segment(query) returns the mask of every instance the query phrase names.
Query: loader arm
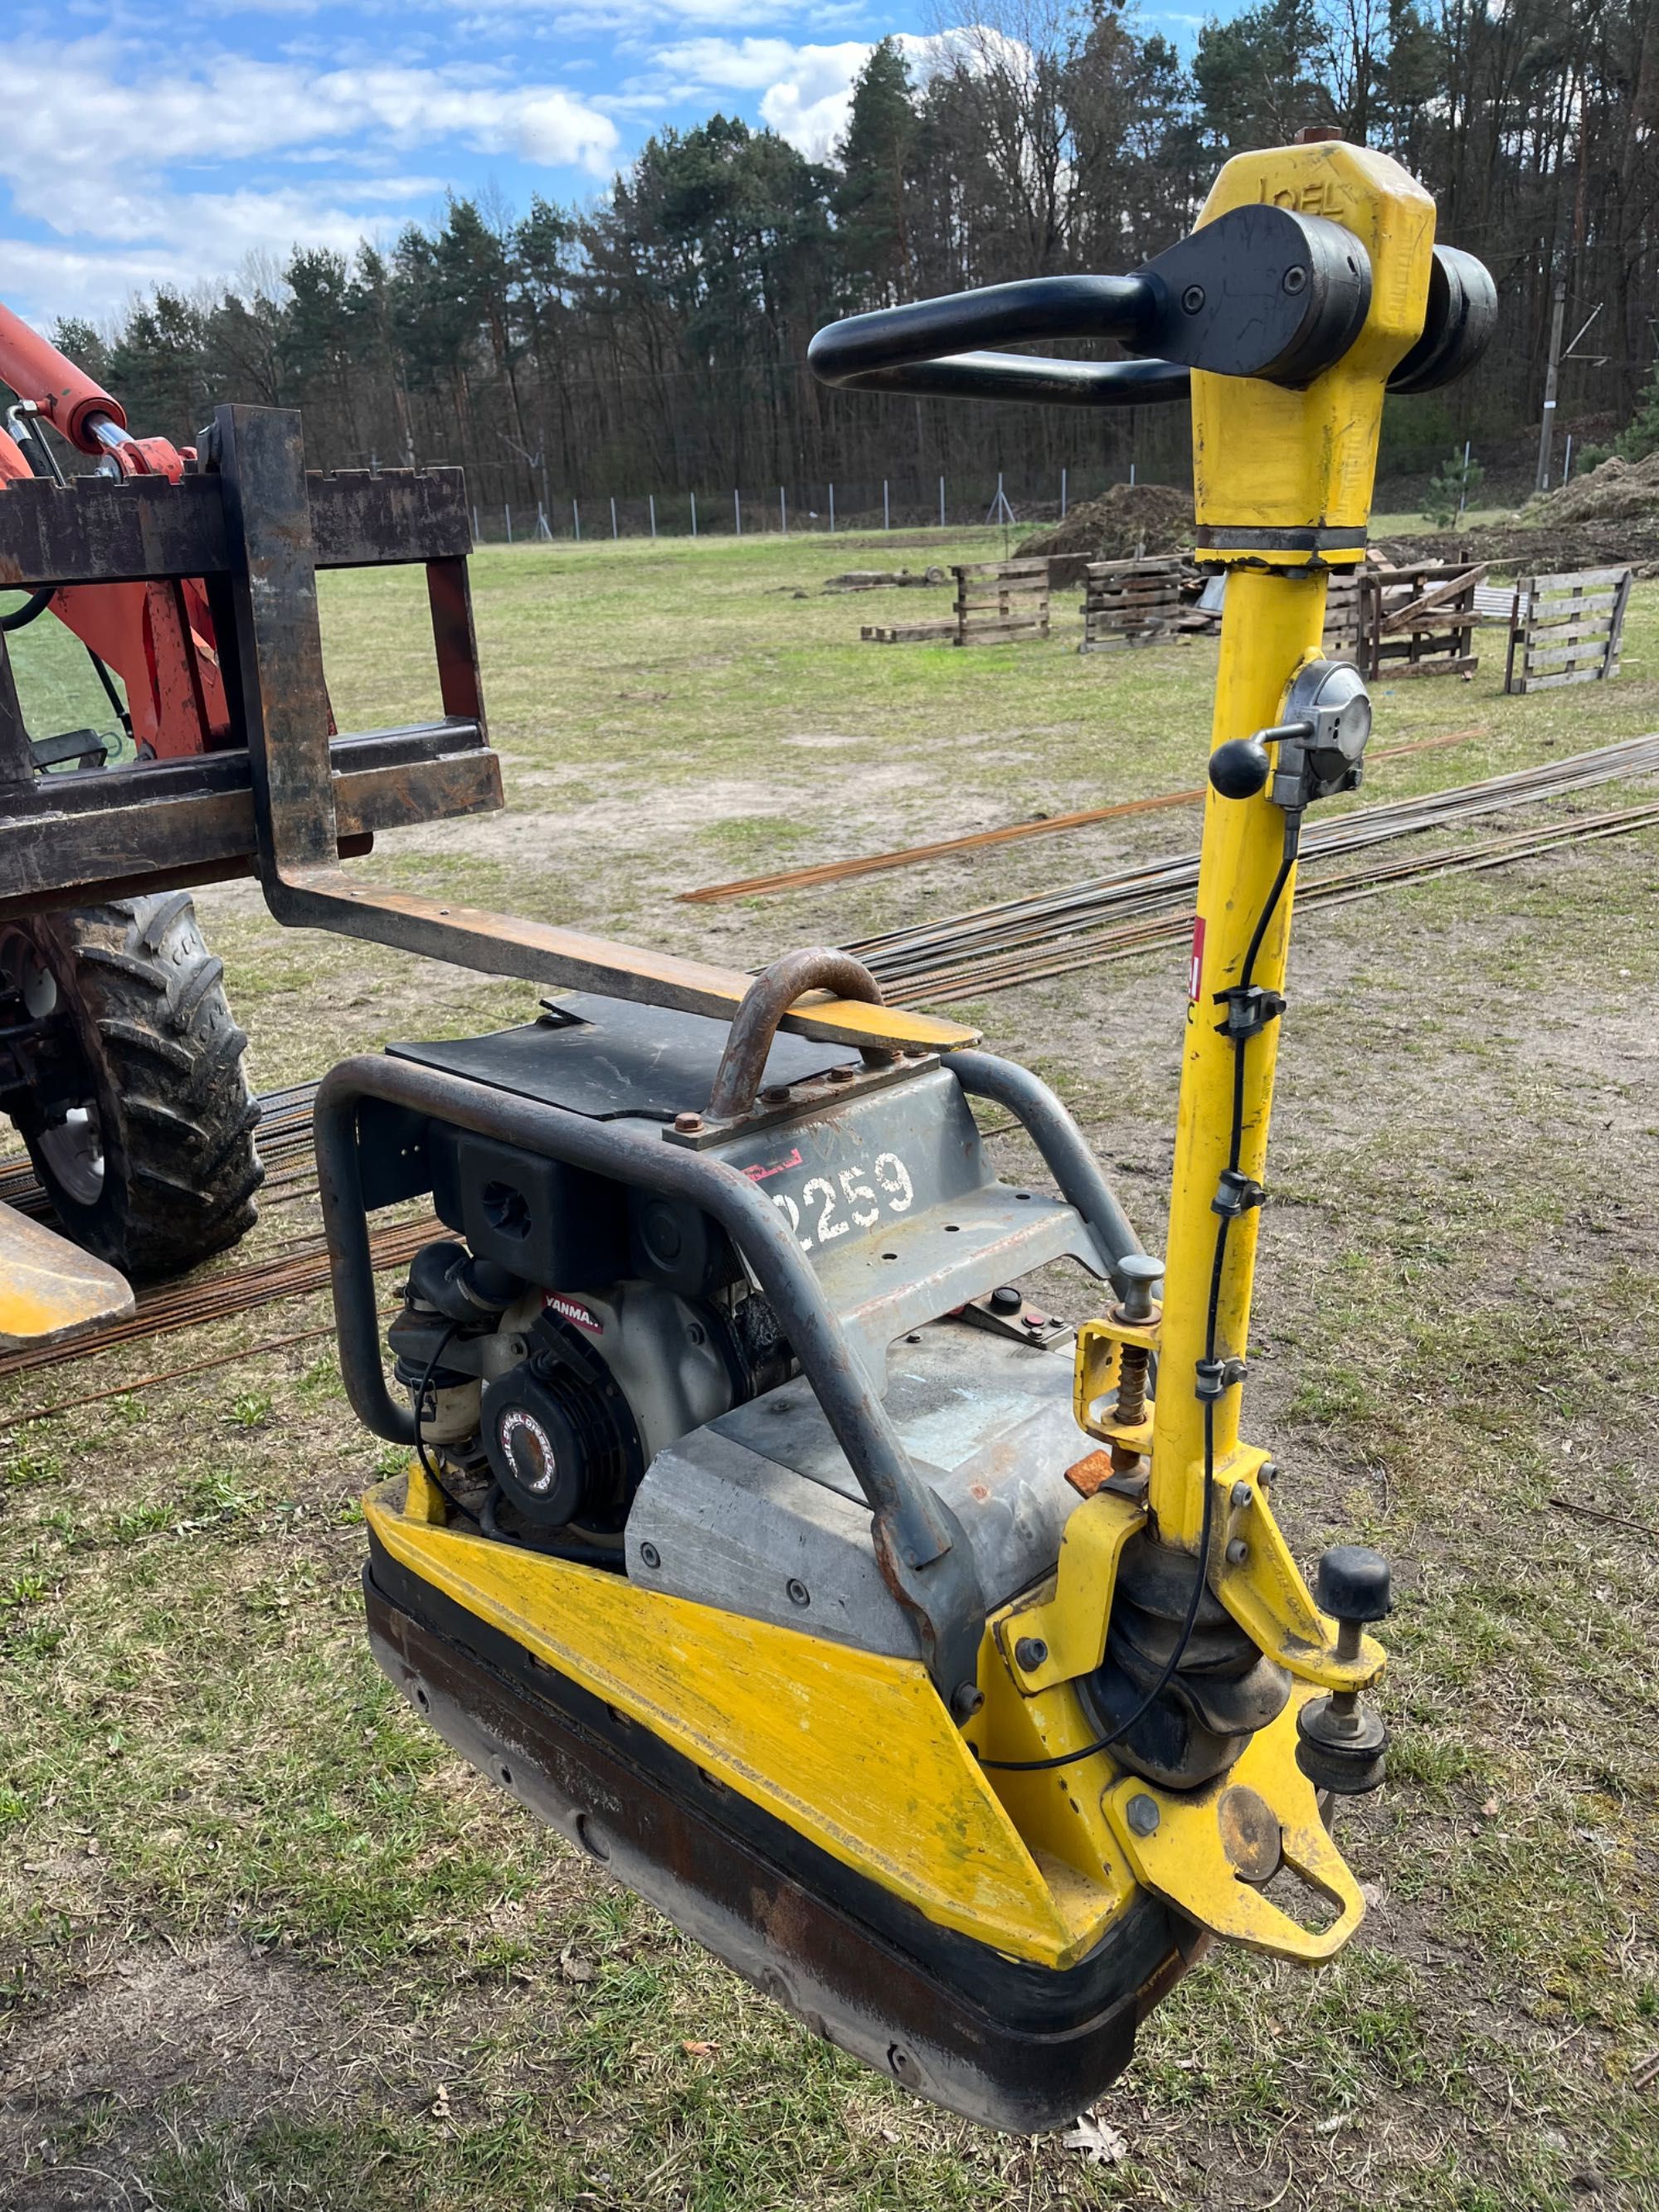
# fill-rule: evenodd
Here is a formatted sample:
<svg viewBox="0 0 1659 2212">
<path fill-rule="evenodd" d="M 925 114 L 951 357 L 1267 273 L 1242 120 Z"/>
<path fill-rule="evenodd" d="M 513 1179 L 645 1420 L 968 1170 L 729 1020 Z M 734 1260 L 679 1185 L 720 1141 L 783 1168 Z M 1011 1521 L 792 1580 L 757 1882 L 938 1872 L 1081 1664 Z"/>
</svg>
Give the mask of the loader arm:
<svg viewBox="0 0 1659 2212">
<path fill-rule="evenodd" d="M 173 759 L 202 754 L 230 743 L 230 721 L 210 607 L 199 579 L 59 586 L 42 604 L 20 611 L 27 620 L 50 611 L 82 641 L 95 663 L 119 676 L 126 694 L 126 722 L 141 758 Z M 0 380 L 17 395 L 0 441 L 0 497 L 10 483 L 36 477 L 64 483 L 64 477 L 41 427 L 48 422 L 75 450 L 97 459 L 99 472 L 124 477 L 158 476 L 177 483 L 194 454 L 161 439 L 137 440 L 127 431 L 125 410 L 100 385 L 9 309 L 0 304 Z"/>
</svg>

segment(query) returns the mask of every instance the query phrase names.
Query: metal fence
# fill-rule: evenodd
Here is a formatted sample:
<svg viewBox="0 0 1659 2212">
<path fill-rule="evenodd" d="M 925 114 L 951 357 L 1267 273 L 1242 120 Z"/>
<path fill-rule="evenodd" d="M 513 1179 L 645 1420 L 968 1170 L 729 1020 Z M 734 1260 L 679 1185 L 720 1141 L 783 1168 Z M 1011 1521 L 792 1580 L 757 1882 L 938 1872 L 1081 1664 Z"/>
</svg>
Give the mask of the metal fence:
<svg viewBox="0 0 1659 2212">
<path fill-rule="evenodd" d="M 1054 522 L 1084 501 L 1098 497 L 1115 483 L 1136 481 L 1134 463 L 1126 471 L 1060 467 L 1048 480 L 1014 479 L 993 471 L 981 477 L 890 477 L 867 482 L 829 482 L 600 497 L 558 497 L 534 503 L 473 504 L 474 537 L 479 543 L 573 542 L 647 538 L 723 538 L 935 530 Z M 1164 471 L 1161 481 L 1180 480 Z"/>
</svg>

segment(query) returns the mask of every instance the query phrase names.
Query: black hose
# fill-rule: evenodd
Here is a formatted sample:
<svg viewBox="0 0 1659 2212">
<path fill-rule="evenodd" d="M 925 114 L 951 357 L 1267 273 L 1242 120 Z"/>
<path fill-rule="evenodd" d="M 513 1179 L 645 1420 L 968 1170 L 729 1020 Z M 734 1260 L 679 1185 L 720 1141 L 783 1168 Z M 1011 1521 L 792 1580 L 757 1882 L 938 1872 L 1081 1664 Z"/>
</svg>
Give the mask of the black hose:
<svg viewBox="0 0 1659 2212">
<path fill-rule="evenodd" d="M 0 634 L 14 634 L 28 626 L 47 610 L 56 592 L 57 586 L 47 586 L 36 590 L 27 597 L 21 606 L 0 614 Z"/>
</svg>

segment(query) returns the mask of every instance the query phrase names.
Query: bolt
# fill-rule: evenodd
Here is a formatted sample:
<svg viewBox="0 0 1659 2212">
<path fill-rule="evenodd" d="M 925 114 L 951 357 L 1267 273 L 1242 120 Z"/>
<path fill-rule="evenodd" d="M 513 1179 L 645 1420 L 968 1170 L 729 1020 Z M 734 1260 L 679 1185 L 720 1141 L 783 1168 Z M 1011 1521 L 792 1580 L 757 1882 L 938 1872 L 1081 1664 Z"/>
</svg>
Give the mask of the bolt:
<svg viewBox="0 0 1659 2212">
<path fill-rule="evenodd" d="M 1249 1557 L 1249 1547 L 1243 1540 L 1235 1538 L 1226 1546 L 1225 1560 L 1231 1565 L 1243 1565 Z"/>
<path fill-rule="evenodd" d="M 907 1059 L 920 1060 L 928 1057 L 931 1048 L 922 1044 L 911 1044 L 902 1048 L 902 1056 Z"/>
<path fill-rule="evenodd" d="M 1025 1637 L 1017 1640 L 1014 1655 L 1017 1665 L 1024 1673 L 1034 1672 L 1045 1663 L 1048 1656 L 1048 1647 L 1042 1638 Z"/>
<path fill-rule="evenodd" d="M 786 1582 L 786 1593 L 792 1603 L 799 1607 L 808 1607 L 811 1602 L 810 1592 L 807 1586 L 799 1578 L 792 1577 Z"/>
<path fill-rule="evenodd" d="M 702 1114 L 695 1111 L 686 1111 L 675 1115 L 673 1126 L 677 1133 L 688 1134 L 698 1133 L 704 1127 Z"/>
<path fill-rule="evenodd" d="M 1160 1811 L 1156 1801 L 1145 1793 L 1138 1793 L 1127 1802 L 1125 1816 L 1127 1823 L 1133 1834 L 1148 1838 L 1156 1832 L 1160 1823 Z"/>
<path fill-rule="evenodd" d="M 1183 290 L 1181 302 L 1183 311 L 1190 315 L 1195 315 L 1201 311 L 1206 302 L 1206 295 L 1202 287 L 1194 284 Z"/>
<path fill-rule="evenodd" d="M 1235 1483 L 1230 1493 L 1231 1502 L 1233 1508 L 1242 1510 L 1250 1508 L 1254 1498 L 1254 1492 L 1249 1482 L 1242 1480 Z"/>
<path fill-rule="evenodd" d="M 858 1072 L 855 1067 L 847 1065 L 837 1065 L 827 1070 L 827 1080 L 836 1084 L 846 1084 L 854 1080 Z"/>
<path fill-rule="evenodd" d="M 653 1544 L 645 1541 L 641 1544 L 639 1556 L 643 1565 L 651 1570 L 657 1570 L 661 1565 L 659 1551 Z"/>
<path fill-rule="evenodd" d="M 951 1699 L 951 1712 L 961 1721 L 965 1722 L 973 1718 L 983 1707 L 985 1701 L 984 1694 L 975 1683 L 965 1682 L 957 1686 Z"/>
<path fill-rule="evenodd" d="M 1265 1492 L 1276 1481 L 1279 1471 L 1275 1462 L 1268 1460 L 1263 1462 L 1257 1473 L 1256 1481 L 1259 1488 Z"/>
<path fill-rule="evenodd" d="M 1285 271 L 1283 280 L 1283 289 L 1285 293 L 1293 296 L 1301 294 L 1306 288 L 1308 282 L 1308 270 L 1304 266 L 1294 265 Z"/>
<path fill-rule="evenodd" d="M 780 1105 L 788 1103 L 791 1094 L 790 1086 L 787 1084 L 767 1085 L 760 1094 L 764 1103 Z"/>
</svg>

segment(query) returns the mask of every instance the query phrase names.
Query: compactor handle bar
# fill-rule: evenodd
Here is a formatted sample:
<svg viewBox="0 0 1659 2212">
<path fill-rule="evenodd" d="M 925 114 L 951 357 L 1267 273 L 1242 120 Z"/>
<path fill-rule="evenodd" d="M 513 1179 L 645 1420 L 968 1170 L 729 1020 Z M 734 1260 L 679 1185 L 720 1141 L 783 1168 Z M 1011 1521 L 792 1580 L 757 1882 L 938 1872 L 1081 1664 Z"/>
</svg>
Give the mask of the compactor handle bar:
<svg viewBox="0 0 1659 2212">
<path fill-rule="evenodd" d="M 1128 276 L 1074 275 L 1008 283 L 852 317 L 821 330 L 810 345 L 808 361 L 819 380 L 844 389 L 1088 406 L 1139 404 L 1186 398 L 1192 368 L 1303 388 L 1340 359 L 1364 325 L 1371 298 L 1371 265 L 1363 241 L 1337 223 L 1264 204 L 1228 210 Z M 1463 373 L 1483 350 L 1496 317 L 1495 295 L 1488 272 L 1469 256 L 1437 246 L 1425 335 L 1389 379 L 1393 389 L 1424 391 Z M 1101 338 L 1115 340 L 1142 358 L 1090 362 L 975 349 L 981 346 Z"/>
</svg>

